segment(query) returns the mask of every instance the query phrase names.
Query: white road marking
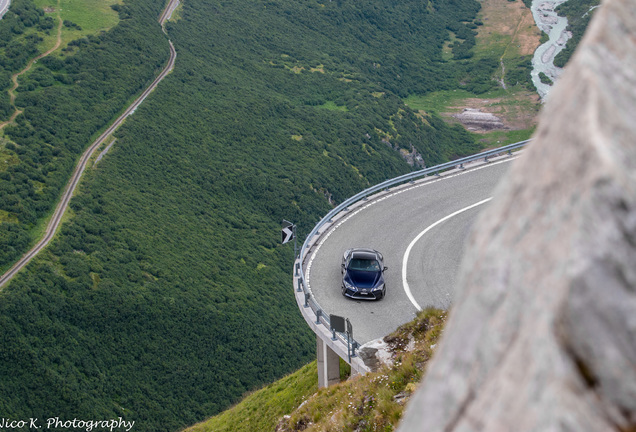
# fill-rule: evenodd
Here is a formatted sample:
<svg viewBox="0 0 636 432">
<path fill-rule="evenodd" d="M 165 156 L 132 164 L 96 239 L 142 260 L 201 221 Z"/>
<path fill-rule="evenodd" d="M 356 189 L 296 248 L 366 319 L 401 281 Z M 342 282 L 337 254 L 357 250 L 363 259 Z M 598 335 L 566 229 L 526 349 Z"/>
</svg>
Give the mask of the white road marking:
<svg viewBox="0 0 636 432">
<path fill-rule="evenodd" d="M 412 249 L 416 242 L 420 240 L 425 234 L 438 225 L 449 219 L 466 211 L 490 201 L 492 197 L 488 198 L 476 203 L 459 210 L 437 221 L 429 226 L 417 235 L 411 242 L 407 248 L 404 255 L 402 265 L 402 277 L 404 290 L 408 298 L 418 311 L 421 311 L 422 309 L 413 296 L 407 281 L 407 265 L 409 256 Z"/>
<path fill-rule="evenodd" d="M 371 206 L 385 200 L 409 191 L 436 183 L 440 181 L 475 172 L 486 168 L 509 162 L 516 159 L 516 156 L 500 161 L 487 163 L 477 167 L 461 171 L 457 173 L 444 175 L 437 179 L 426 181 L 407 187 L 403 187 L 383 197 L 379 198 L 369 197 L 369 203 L 349 214 L 334 226 L 327 228 L 325 235 L 321 235 L 317 245 L 314 251 L 310 256 L 308 263 L 305 270 L 305 281 L 309 292 L 313 295 L 310 281 L 311 269 L 314 259 L 316 258 L 321 247 L 330 236 L 343 224 L 360 212 L 365 210 Z M 416 304 L 416 308 L 420 309 Z"/>
</svg>

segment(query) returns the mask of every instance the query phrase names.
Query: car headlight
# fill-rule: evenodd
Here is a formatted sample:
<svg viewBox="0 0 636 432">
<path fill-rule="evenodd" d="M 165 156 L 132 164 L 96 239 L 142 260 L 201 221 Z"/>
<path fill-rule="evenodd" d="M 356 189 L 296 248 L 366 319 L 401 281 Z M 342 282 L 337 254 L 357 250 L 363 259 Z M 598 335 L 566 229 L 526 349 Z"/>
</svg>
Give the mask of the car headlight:
<svg viewBox="0 0 636 432">
<path fill-rule="evenodd" d="M 384 284 L 378 286 L 374 288 L 373 287 L 373 291 L 378 291 L 383 289 L 384 288 Z"/>
<path fill-rule="evenodd" d="M 345 280 L 343 282 L 346 289 L 355 290 L 355 287 L 350 283 Z"/>
</svg>

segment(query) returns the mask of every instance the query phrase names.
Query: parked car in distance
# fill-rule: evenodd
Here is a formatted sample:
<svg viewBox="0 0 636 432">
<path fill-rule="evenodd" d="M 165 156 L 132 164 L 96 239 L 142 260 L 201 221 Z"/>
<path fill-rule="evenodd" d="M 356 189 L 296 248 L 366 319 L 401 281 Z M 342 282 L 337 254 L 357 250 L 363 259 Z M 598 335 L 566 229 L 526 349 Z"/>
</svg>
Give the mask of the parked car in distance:
<svg viewBox="0 0 636 432">
<path fill-rule="evenodd" d="M 378 300 L 384 298 L 386 294 L 386 287 L 384 279 L 384 271 L 388 270 L 384 265 L 384 260 L 382 254 L 375 250 L 367 248 L 353 248 L 345 251 L 343 255 L 341 267 L 342 277 L 342 294 L 347 297 L 355 299 L 372 300 Z"/>
</svg>

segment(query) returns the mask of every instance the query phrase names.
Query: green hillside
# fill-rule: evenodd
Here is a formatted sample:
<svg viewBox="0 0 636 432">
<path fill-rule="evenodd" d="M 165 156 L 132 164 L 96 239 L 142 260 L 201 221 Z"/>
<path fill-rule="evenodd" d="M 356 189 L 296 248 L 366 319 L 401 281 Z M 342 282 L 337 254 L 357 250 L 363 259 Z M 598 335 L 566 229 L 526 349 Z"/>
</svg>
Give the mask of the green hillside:
<svg viewBox="0 0 636 432">
<path fill-rule="evenodd" d="M 112 31 L 90 35 L 72 41 L 64 49 L 38 61 L 27 74 L 20 77 L 15 107 L 22 112 L 13 123 L 5 126 L 0 137 L 0 262 L 0 270 L 5 270 L 24 253 L 37 234 L 38 225 L 50 213 L 68 180 L 78 157 L 134 96 L 149 84 L 168 60 L 167 42 L 156 21 L 162 5 L 148 2 L 135 2 L 126 8 L 128 15 Z M 19 70 L 43 50 L 37 44 L 53 30 L 47 26 L 54 20 L 35 7 L 30 0 L 13 1 L 7 19 L 0 20 L 0 36 L 7 33 L 13 37 L 12 41 L 0 50 L 0 78 L 3 74 L 7 79 L 0 82 L 0 117 L 5 120 L 14 110 L 9 101 L 6 90 L 11 86 L 10 74 Z M 25 16 L 40 21 L 17 35 L 15 28 L 22 29 Z M 37 33 L 35 29 L 47 25 L 46 30 Z"/>
<path fill-rule="evenodd" d="M 237 432 L 274 431 L 277 423 L 284 415 L 288 415 L 306 400 L 315 394 L 318 390 L 317 364 L 315 360 L 298 370 L 264 387 L 249 394 L 238 403 L 227 410 L 188 429 L 187 432 Z"/>
<path fill-rule="evenodd" d="M 281 219 L 293 220 L 303 235 L 334 205 L 367 186 L 411 170 L 397 150 L 419 151 L 428 166 L 480 150 L 470 134 L 434 115 L 416 114 L 401 101 L 404 96 L 460 87 L 471 92 L 484 92 L 498 85 L 491 77 L 498 64 L 496 59 L 471 60 L 477 4 L 476 0 L 319 2 L 315 1 L 189 0 L 182 5 L 179 20 L 166 26 L 178 53 L 176 68 L 117 133 L 118 141 L 103 160 L 87 173 L 80 190 L 71 203 L 71 214 L 50 247 L 0 293 L 0 376 L 0 410 L 6 418 L 123 418 L 135 421 L 135 431 L 172 431 L 223 410 L 245 393 L 304 365 L 314 357 L 315 340 L 297 310 L 291 291 L 291 248 L 279 246 Z M 16 102 L 25 112 L 5 134 L 11 141 L 1 148 L 12 166 L 1 173 L 4 264 L 19 256 L 34 228 L 50 210 L 77 157 L 90 140 L 165 63 L 169 49 L 156 21 L 163 2 L 132 0 L 119 7 L 121 22 L 109 32 L 76 40 L 62 57 L 39 62 Z M 442 58 L 442 48 L 453 33 L 452 58 Z"/>
<path fill-rule="evenodd" d="M 247 396 L 236 405 L 214 417 L 188 428 L 183 432 L 231 432 L 278 431 L 282 432 L 307 431 L 390 431 L 395 430 L 410 397 L 420 382 L 440 336 L 446 320 L 446 312 L 434 309 L 428 309 L 419 313 L 416 319 L 402 326 L 385 338 L 394 363 L 390 366 L 382 366 L 378 371 L 355 377 L 327 388 L 317 389 L 317 373 L 315 361 L 295 372 Z"/>
<path fill-rule="evenodd" d="M 555 66 L 564 67 L 575 51 L 586 30 L 589 23 L 596 9 L 600 4 L 600 0 L 571 0 L 558 6 L 555 10 L 561 16 L 565 16 L 568 20 L 568 25 L 567 30 L 572 31 L 572 39 L 568 41 L 565 48 L 555 57 L 554 62 Z"/>
<path fill-rule="evenodd" d="M 31 0 L 17 0 L 12 2 L 9 9 L 0 22 L 0 89 L 4 90 L 0 94 L 0 121 L 7 120 L 13 111 L 9 95 L 7 91 L 12 85 L 11 76 L 24 68 L 31 59 L 40 53 L 38 45 L 42 38 L 38 31 L 42 33 L 51 31 L 55 24 L 51 17 L 46 17 L 43 10 L 38 8 Z"/>
</svg>

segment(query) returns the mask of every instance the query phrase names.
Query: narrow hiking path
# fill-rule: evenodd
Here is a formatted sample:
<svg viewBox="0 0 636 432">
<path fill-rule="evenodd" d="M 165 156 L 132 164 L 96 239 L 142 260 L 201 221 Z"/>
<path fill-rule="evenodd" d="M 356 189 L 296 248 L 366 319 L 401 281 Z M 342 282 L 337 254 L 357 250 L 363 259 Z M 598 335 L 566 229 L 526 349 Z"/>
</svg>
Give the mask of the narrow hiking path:
<svg viewBox="0 0 636 432">
<path fill-rule="evenodd" d="M 521 26 L 527 19 L 529 14 L 532 17 L 532 13 L 530 9 L 526 10 L 528 11 L 524 11 L 519 20 L 514 31 L 510 40 L 506 46 L 500 58 L 501 72 L 501 78 L 499 82 L 504 90 L 508 89 L 505 83 L 505 73 L 506 73 L 504 61 L 508 50 L 515 41 L 520 31 Z"/>
<path fill-rule="evenodd" d="M 75 190 L 92 155 L 101 145 L 124 121 L 126 117 L 133 113 L 145 99 L 170 72 L 174 66 L 176 58 L 176 52 L 171 41 L 169 41 L 170 58 L 167 65 L 155 79 L 143 92 L 91 145 L 82 155 L 47 226 L 42 238 L 27 252 L 4 274 L 0 276 L 0 290 L 47 245 L 54 236 L 61 222 Z M 165 10 L 175 7 L 179 0 L 170 0 Z M 163 12 L 159 20 L 162 27 L 169 15 Z"/>
<path fill-rule="evenodd" d="M 50 49 L 31 60 L 23 70 L 13 75 L 11 79 L 13 83 L 13 87 L 8 92 L 10 97 L 10 101 L 15 111 L 7 121 L 0 123 L 0 131 L 7 125 L 13 123 L 18 115 L 22 113 L 15 105 L 16 96 L 15 92 L 19 86 L 18 78 L 30 70 L 37 61 L 51 54 L 60 47 L 62 40 L 62 31 L 63 21 L 60 12 L 60 0 L 57 0 L 57 14 L 58 22 L 56 44 Z"/>
</svg>

